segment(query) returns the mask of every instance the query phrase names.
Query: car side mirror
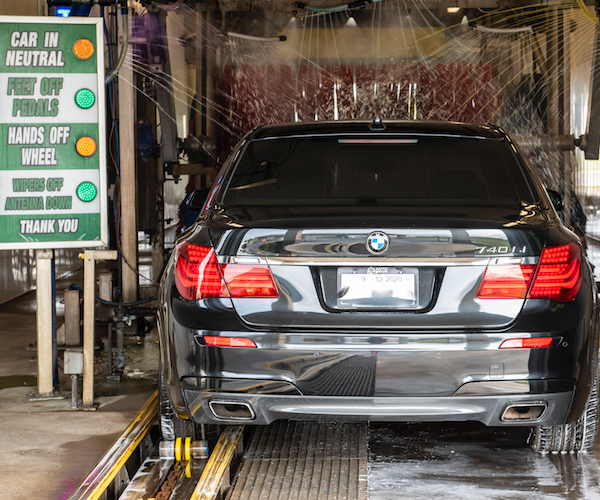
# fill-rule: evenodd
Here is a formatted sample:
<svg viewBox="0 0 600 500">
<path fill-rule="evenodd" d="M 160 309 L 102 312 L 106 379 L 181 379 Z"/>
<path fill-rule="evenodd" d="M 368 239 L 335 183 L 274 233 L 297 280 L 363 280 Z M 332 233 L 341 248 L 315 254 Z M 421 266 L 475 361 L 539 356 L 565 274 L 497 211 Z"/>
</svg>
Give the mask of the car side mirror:
<svg viewBox="0 0 600 500">
<path fill-rule="evenodd" d="M 203 210 L 206 200 L 210 192 L 211 192 L 211 188 L 203 188 L 193 192 L 189 198 L 188 207 L 190 210 L 199 211 Z"/>
<path fill-rule="evenodd" d="M 565 206 L 563 200 L 561 196 L 558 192 L 553 190 L 547 189 L 547 192 L 549 196 L 551 202 L 553 206 L 557 212 L 563 211 Z"/>
</svg>

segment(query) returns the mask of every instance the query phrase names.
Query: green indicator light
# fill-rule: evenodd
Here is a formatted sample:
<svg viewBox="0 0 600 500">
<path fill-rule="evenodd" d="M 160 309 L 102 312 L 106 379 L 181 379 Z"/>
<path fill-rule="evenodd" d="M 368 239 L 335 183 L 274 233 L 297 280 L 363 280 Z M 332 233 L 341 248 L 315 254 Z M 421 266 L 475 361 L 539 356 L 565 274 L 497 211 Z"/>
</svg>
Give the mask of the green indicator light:
<svg viewBox="0 0 600 500">
<path fill-rule="evenodd" d="M 76 92 L 75 97 L 75 102 L 77 106 L 83 109 L 89 109 L 94 105 L 95 101 L 95 95 L 91 90 L 87 89 L 81 89 Z"/>
<path fill-rule="evenodd" d="M 78 186 L 76 190 L 76 194 L 79 199 L 84 202 L 90 202 L 96 198 L 97 192 L 97 188 L 93 183 L 88 181 L 84 181 Z"/>
</svg>

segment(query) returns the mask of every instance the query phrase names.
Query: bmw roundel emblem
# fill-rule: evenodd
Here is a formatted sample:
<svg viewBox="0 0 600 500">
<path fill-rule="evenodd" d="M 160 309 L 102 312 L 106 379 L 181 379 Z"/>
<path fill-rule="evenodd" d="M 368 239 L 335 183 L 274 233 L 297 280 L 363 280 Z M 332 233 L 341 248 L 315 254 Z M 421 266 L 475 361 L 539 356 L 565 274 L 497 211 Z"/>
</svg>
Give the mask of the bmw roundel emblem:
<svg viewBox="0 0 600 500">
<path fill-rule="evenodd" d="M 389 237 L 385 233 L 380 231 L 376 231 L 371 233 L 367 238 L 366 246 L 369 252 L 373 254 L 380 254 L 384 252 L 388 249 L 389 245 Z"/>
</svg>

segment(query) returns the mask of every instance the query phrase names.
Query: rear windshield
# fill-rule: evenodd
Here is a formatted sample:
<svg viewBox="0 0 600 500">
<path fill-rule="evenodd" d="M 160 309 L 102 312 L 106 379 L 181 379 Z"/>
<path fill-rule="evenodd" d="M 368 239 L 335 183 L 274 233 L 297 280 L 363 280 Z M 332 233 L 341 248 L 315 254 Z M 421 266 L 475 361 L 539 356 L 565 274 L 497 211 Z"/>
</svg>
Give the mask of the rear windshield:
<svg viewBox="0 0 600 500">
<path fill-rule="evenodd" d="M 531 194 L 522 172 L 509 146 L 501 140 L 466 138 L 396 138 L 366 139 L 330 137 L 324 138 L 304 137 L 253 141 L 248 145 L 231 178 L 223 201 L 226 206 L 303 205 L 348 206 L 372 205 L 393 206 L 421 205 L 425 206 L 456 205 L 489 206 L 518 204 L 531 201 Z"/>
</svg>

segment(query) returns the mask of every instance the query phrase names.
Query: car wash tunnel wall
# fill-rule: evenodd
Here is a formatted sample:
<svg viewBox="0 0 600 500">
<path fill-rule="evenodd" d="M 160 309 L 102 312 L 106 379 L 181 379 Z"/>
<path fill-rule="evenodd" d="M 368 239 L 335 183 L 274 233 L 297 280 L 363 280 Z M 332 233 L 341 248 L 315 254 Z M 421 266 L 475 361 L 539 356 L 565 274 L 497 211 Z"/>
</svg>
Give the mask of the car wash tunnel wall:
<svg viewBox="0 0 600 500">
<path fill-rule="evenodd" d="M 498 124 L 515 136 L 548 187 L 561 192 L 567 206 L 561 217 L 586 238 L 592 262 L 596 259 L 598 176 L 596 162 L 585 159 L 591 104 L 596 23 L 592 6 L 566 1 L 555 7 L 524 3 L 505 11 L 486 4 L 461 6 L 459 12 L 450 13 L 449 6 L 391 0 L 353 8 L 271 2 L 257 7 L 242 1 L 221 3 L 219 9 L 192 2 L 156 2 L 148 10 L 144 2 L 131 2 L 127 25 L 129 46 L 123 66 L 131 71 L 131 81 L 115 78 L 107 86 L 107 133 L 111 237 L 111 248 L 119 245 L 120 212 L 119 143 L 119 85 L 135 88 L 135 128 L 136 172 L 136 227 L 141 240 L 151 244 L 155 252 L 151 264 L 135 262 L 133 267 L 144 265 L 144 277 L 131 278 L 148 284 L 158 274 L 173 242 L 173 234 L 190 224 L 180 206 L 189 190 L 210 185 L 236 141 L 260 123 L 349 119 L 426 119 Z M 34 287 L 35 267 L 31 251 L 13 250 L 0 253 L 3 284 L 0 301 L 6 301 Z M 117 66 L 123 22 L 111 22 L 122 14 L 116 5 L 92 9 L 91 16 L 106 15 L 107 73 Z M 76 252 L 57 251 L 59 276 L 78 266 Z"/>
<path fill-rule="evenodd" d="M 107 80 L 105 90 L 107 190 L 108 248 L 117 251 L 120 260 L 102 263 L 96 295 L 106 301 L 96 309 L 96 336 L 108 334 L 111 353 L 100 369 L 118 379 L 138 339 L 142 339 L 150 326 L 134 318 L 152 317 L 154 311 L 143 302 L 156 295 L 158 277 L 177 237 L 192 224 L 195 216 L 186 210 L 187 196 L 195 189 L 211 186 L 234 145 L 248 132 L 262 123 L 358 119 L 456 121 L 499 125 L 515 138 L 548 189 L 559 191 L 567 206 L 559 216 L 582 238 L 592 264 L 600 268 L 600 166 L 595 158 L 600 134 L 600 80 L 597 7 L 587 0 L 542 3 L 514 0 L 508 7 L 493 0 L 432 1 L 390 0 L 344 4 L 332 0 L 315 2 L 226 0 L 207 2 L 191 0 L 131 0 L 123 2 L 96 2 L 88 16 L 103 19 L 101 47 Z M 0 305 L 36 289 L 36 249 L 0 250 Z M 67 288 L 70 282 L 82 284 L 82 247 L 54 249 L 54 277 Z M 56 16 L 60 1 L 26 0 L 0 3 L 0 16 Z M 351 477 L 363 498 L 364 455 L 347 457 L 354 467 Z M 58 334 L 58 348 L 79 347 L 77 340 L 69 346 L 69 333 Z M 125 238 L 134 238 L 133 250 L 123 259 Z M 158 443 L 155 428 L 152 445 L 145 436 L 138 445 L 149 449 Z M 124 188 L 122 173 L 131 169 L 134 182 Z M 137 311 L 113 309 L 123 302 L 136 303 Z M 133 318 L 135 331 L 129 340 L 122 337 Z M 80 357 L 64 357 L 74 372 Z M 133 294 L 126 297 L 124 282 L 133 280 Z M 245 464 L 260 467 L 258 460 Z"/>
</svg>

